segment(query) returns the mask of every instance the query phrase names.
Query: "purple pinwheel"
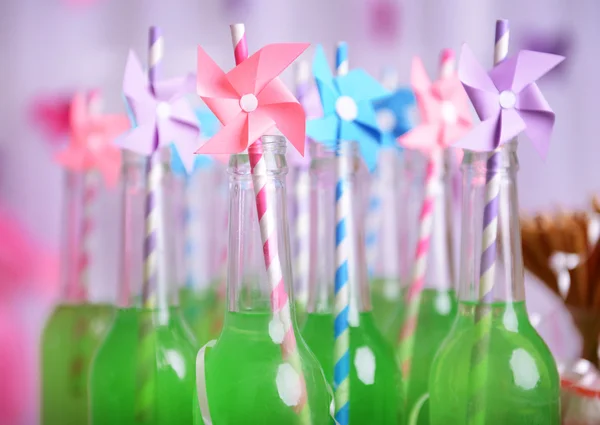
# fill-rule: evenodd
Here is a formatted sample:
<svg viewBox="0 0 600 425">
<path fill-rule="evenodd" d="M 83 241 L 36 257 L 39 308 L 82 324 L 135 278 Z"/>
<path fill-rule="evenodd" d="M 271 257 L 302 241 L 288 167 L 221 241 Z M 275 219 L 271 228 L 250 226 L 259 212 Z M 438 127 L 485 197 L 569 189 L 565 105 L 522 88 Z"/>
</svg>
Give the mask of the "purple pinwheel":
<svg viewBox="0 0 600 425">
<path fill-rule="evenodd" d="M 117 139 L 116 143 L 123 148 L 129 149 L 145 156 L 149 156 L 158 148 L 174 144 L 185 167 L 189 172 L 193 169 L 195 157 L 194 153 L 199 144 L 199 131 L 195 112 L 184 97 L 188 93 L 194 92 L 196 79 L 194 75 L 156 82 L 151 86 L 147 75 L 144 71 L 135 53 L 130 51 L 126 67 L 123 85 L 124 94 L 130 114 L 135 122 L 134 128 Z"/>
<path fill-rule="evenodd" d="M 323 113 L 319 93 L 312 77 L 310 63 L 305 61 L 301 61 L 298 66 L 296 80 L 296 96 L 299 102 L 302 106 L 306 115 L 307 120 L 321 117 Z M 311 162 L 310 149 L 307 149 L 311 142 L 307 136 L 305 152 L 303 156 L 298 153 L 296 149 L 287 149 L 287 156 L 289 164 L 293 167 L 308 169 Z"/>
<path fill-rule="evenodd" d="M 508 58 L 497 65 L 488 73 L 478 62 L 470 48 L 464 44 L 462 51 L 458 71 L 459 77 L 479 117 L 482 122 L 463 138 L 455 146 L 475 151 L 492 151 L 511 140 L 524 130 L 543 159 L 546 155 L 555 118 L 554 114 L 535 82 L 561 62 L 565 57 L 552 54 L 522 50 L 515 56 Z"/>
</svg>

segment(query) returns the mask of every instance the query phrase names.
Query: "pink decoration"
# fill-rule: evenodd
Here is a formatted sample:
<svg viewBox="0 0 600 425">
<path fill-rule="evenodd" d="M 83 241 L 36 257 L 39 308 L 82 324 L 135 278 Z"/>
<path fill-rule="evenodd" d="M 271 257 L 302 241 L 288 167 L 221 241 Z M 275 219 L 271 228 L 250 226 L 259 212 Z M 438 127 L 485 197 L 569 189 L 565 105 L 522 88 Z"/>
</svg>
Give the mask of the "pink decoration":
<svg viewBox="0 0 600 425">
<path fill-rule="evenodd" d="M 231 154 L 243 152 L 249 145 L 276 126 L 302 155 L 304 151 L 305 135 L 305 114 L 302 107 L 293 95 L 277 77 L 303 52 L 309 47 L 309 43 L 269 44 L 225 74 L 200 46 L 198 50 L 198 72 L 197 90 L 199 95 L 222 123 L 223 127 L 214 137 L 208 140 L 196 153 L 222 154 L 227 153 Z"/>
<path fill-rule="evenodd" d="M 60 143 L 70 133 L 70 116 L 71 96 L 65 96 L 53 95 L 51 96 L 40 96 L 34 99 L 30 108 L 30 118 L 34 124 L 42 130 L 52 144 Z"/>
<path fill-rule="evenodd" d="M 108 186 L 112 186 L 117 183 L 121 165 L 121 152 L 112 142 L 120 134 L 129 129 L 129 121 L 125 115 L 98 115 L 90 113 L 88 101 L 83 93 L 77 93 L 72 100 L 70 111 L 71 139 L 67 149 L 57 154 L 55 158 L 58 163 L 73 170 L 82 172 L 87 170 L 98 169 L 103 175 Z"/>
<path fill-rule="evenodd" d="M 402 136 L 398 140 L 405 148 L 418 149 L 430 154 L 433 150 L 446 148 L 454 143 L 465 134 L 472 127 L 472 120 L 467 96 L 454 69 L 444 74 L 444 63 L 454 62 L 449 50 L 442 53 L 442 76 L 436 82 L 432 83 L 427 74 L 420 58 L 414 57 L 412 65 L 411 83 L 415 92 L 421 117 L 421 123 L 411 131 Z"/>
<path fill-rule="evenodd" d="M 55 255 L 51 255 L 35 243 L 31 236 L 17 219 L 6 211 L 0 208 L 0 255 L 0 300 L 5 299 L 22 290 L 36 281 L 43 285 L 44 290 L 51 292 L 58 280 L 58 262 Z"/>
<path fill-rule="evenodd" d="M 398 36 L 400 24 L 400 16 L 401 12 L 400 7 L 399 0 L 371 0 L 369 3 L 369 28 L 373 37 L 378 40 L 390 42 Z"/>
</svg>

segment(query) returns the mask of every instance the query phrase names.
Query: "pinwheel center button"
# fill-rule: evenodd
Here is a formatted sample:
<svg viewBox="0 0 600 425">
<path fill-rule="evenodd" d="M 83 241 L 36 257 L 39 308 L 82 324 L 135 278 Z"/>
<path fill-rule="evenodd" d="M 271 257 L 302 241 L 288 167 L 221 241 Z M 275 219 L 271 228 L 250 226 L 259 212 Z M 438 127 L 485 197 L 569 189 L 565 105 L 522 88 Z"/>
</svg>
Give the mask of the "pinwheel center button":
<svg viewBox="0 0 600 425">
<path fill-rule="evenodd" d="M 240 102 L 240 106 L 243 111 L 247 113 L 248 113 L 252 112 L 256 110 L 258 106 L 258 101 L 257 97 L 253 94 L 246 94 L 241 97 Z"/>
<path fill-rule="evenodd" d="M 335 104 L 335 109 L 337 114 L 342 120 L 347 121 L 353 121 L 357 118 L 358 112 L 358 108 L 356 102 L 351 97 L 347 96 L 340 96 L 337 100 Z"/>
<path fill-rule="evenodd" d="M 455 106 L 449 101 L 443 101 L 441 104 L 441 113 L 443 121 L 449 124 L 455 124 L 458 118 L 458 114 Z"/>
<path fill-rule="evenodd" d="M 157 104 L 156 109 L 156 113 L 157 117 L 161 119 L 165 119 L 169 118 L 171 111 L 171 106 L 166 102 L 161 102 Z"/>
<path fill-rule="evenodd" d="M 515 107 L 516 103 L 516 97 L 515 93 L 509 90 L 505 90 L 500 93 L 499 97 L 499 101 L 500 105 L 503 109 L 512 109 Z"/>
</svg>

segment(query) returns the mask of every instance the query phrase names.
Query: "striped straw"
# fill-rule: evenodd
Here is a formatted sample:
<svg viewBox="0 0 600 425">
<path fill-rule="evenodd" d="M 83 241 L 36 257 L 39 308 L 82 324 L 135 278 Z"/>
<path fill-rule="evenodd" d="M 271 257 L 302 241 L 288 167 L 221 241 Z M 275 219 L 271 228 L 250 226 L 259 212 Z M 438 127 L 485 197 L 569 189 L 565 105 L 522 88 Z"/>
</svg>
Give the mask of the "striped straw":
<svg viewBox="0 0 600 425">
<path fill-rule="evenodd" d="M 310 213 L 310 176 L 307 164 L 298 167 L 294 184 L 294 189 L 296 212 L 294 219 L 295 245 L 294 256 L 294 273 L 295 283 L 294 287 L 297 302 L 305 309 L 308 301 L 308 293 L 310 262 L 310 222 L 311 218 Z M 311 77 L 310 66 L 308 62 L 304 61 L 299 63 L 296 72 L 296 94 L 300 104 L 304 104 L 305 98 L 310 88 L 310 81 Z"/>
<path fill-rule="evenodd" d="M 91 259 L 91 241 L 95 226 L 93 218 L 94 207 L 99 187 L 98 173 L 94 170 L 84 171 L 83 177 L 82 216 L 78 255 L 79 255 L 76 266 L 76 279 L 72 287 L 74 291 L 71 298 L 79 302 L 88 301 L 89 274 Z M 70 382 L 72 394 L 78 396 L 85 393 L 87 382 L 87 369 L 90 360 L 86 350 L 88 343 L 85 339 L 89 336 L 89 323 L 87 317 L 80 316 L 75 323 L 73 330 L 74 343 L 73 345 L 74 351 L 70 367 Z M 99 93 L 95 91 L 90 94 L 88 101 L 88 113 L 91 115 L 100 113 L 100 100 Z M 89 146 L 93 141 L 94 134 L 89 134 L 86 142 Z"/>
<path fill-rule="evenodd" d="M 493 300 L 493 295 L 497 245 L 498 213 L 500 186 L 500 175 L 497 171 L 501 160 L 500 148 L 491 153 L 487 161 L 486 170 L 485 204 L 483 219 L 482 250 L 480 267 L 479 300 L 475 314 L 475 320 L 476 340 L 472 349 L 469 388 L 468 424 L 473 425 L 485 424 L 485 410 L 486 383 L 489 364 L 488 353 L 492 323 L 492 313 L 490 304 Z M 509 24 L 507 20 L 498 20 L 496 24 L 494 58 L 495 65 L 502 62 L 508 54 L 509 34 Z"/>
<path fill-rule="evenodd" d="M 350 257 L 352 241 L 348 237 L 348 230 L 353 231 L 348 222 L 351 215 L 352 206 L 347 178 L 351 167 L 351 157 L 341 151 L 348 148 L 348 142 L 338 141 L 337 153 L 339 157 L 338 164 L 338 179 L 336 187 L 336 255 L 335 289 L 334 362 L 334 386 L 335 418 L 339 425 L 348 425 L 350 405 L 349 400 L 350 382 L 349 384 L 350 359 L 349 342 L 350 344 L 349 327 L 350 295 L 349 269 L 352 265 Z M 346 43 L 338 43 L 336 57 L 337 76 L 342 76 L 348 74 L 348 56 Z"/>
<path fill-rule="evenodd" d="M 165 237 L 164 221 L 162 215 L 165 214 L 163 194 L 161 188 L 164 175 L 161 153 L 158 147 L 158 134 L 154 134 L 154 151 L 148 159 L 146 170 L 146 198 L 145 217 L 146 235 L 144 245 L 144 270 L 142 288 L 142 304 L 144 308 L 157 308 L 157 299 L 166 302 L 166 297 L 157 296 L 157 291 L 163 291 L 167 281 L 165 258 L 167 254 L 164 249 Z M 149 316 L 140 322 L 139 336 L 137 388 L 135 402 L 135 414 L 136 420 L 143 423 L 153 421 L 155 416 L 156 388 L 155 368 L 156 364 L 156 344 L 152 320 Z M 158 80 L 159 70 L 164 54 L 164 41 L 160 29 L 152 26 L 149 31 L 149 39 L 148 74 L 151 91 L 155 92 L 155 84 Z"/>
<path fill-rule="evenodd" d="M 439 173 L 442 151 L 437 149 L 430 154 L 424 179 L 425 191 L 419 219 L 419 230 L 414 263 L 411 276 L 411 283 L 408 290 L 405 301 L 407 305 L 406 318 L 403 324 L 400 335 L 398 358 L 403 375 L 404 382 L 408 387 L 415 340 L 415 334 L 419 311 L 421 295 L 425 282 L 425 275 L 429 250 L 429 245 L 433 224 L 434 203 L 436 195 L 436 187 L 439 183 Z"/>
<path fill-rule="evenodd" d="M 369 194 L 369 200 L 365 225 L 365 232 L 366 254 L 368 273 L 369 277 L 374 277 L 379 271 L 380 252 L 379 251 L 379 238 L 380 226 L 383 217 L 381 205 L 382 201 L 382 194 L 383 190 L 381 182 L 381 170 L 377 169 L 371 176 L 371 182 Z"/>
<path fill-rule="evenodd" d="M 97 196 L 98 186 L 97 173 L 93 170 L 84 172 L 83 178 L 82 219 L 81 227 L 79 257 L 77 262 L 76 277 L 73 287 L 75 301 L 85 303 L 88 298 L 90 256 L 90 243 L 94 227 L 93 216 L 94 202 Z M 87 368 L 89 361 L 85 339 L 89 331 L 88 318 L 80 315 L 75 322 L 73 329 L 73 352 L 69 368 L 71 393 L 75 396 L 79 396 L 85 393 L 87 382 Z"/>
<path fill-rule="evenodd" d="M 292 324 L 292 316 L 290 304 L 290 298 L 286 290 L 277 241 L 278 239 L 275 212 L 268 206 L 274 203 L 274 188 L 269 183 L 269 179 L 267 175 L 267 161 L 261 144 L 249 147 L 249 159 L 255 195 L 261 238 L 263 245 L 264 260 L 271 289 L 271 304 L 273 316 L 272 323 L 283 330 L 283 337 L 281 341 L 273 341 L 281 346 L 283 360 L 289 363 L 300 376 L 301 396 L 299 402 L 294 409 L 299 415 L 300 423 L 307 425 L 311 424 L 311 413 L 307 398 L 306 387 L 302 371 L 302 366 L 296 343 L 296 338 Z M 248 58 L 248 50 L 244 24 L 234 24 L 230 26 L 236 63 L 238 65 Z"/>
</svg>

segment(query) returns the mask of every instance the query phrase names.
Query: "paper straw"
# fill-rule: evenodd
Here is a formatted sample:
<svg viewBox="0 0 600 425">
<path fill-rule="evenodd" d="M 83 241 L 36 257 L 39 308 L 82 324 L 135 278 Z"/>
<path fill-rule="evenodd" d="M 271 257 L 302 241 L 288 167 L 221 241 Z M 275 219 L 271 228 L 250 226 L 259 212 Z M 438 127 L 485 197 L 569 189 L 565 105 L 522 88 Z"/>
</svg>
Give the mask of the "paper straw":
<svg viewBox="0 0 600 425">
<path fill-rule="evenodd" d="M 371 176 L 371 183 L 369 193 L 369 199 L 365 224 L 365 238 L 366 250 L 367 268 L 369 277 L 374 277 L 379 271 L 380 252 L 379 251 L 379 240 L 380 226 L 383 216 L 381 205 L 382 201 L 382 197 L 381 170 L 377 169 Z"/>
<path fill-rule="evenodd" d="M 399 361 L 405 385 L 408 386 L 411 369 L 412 357 L 414 349 L 416 327 L 419 313 L 421 294 L 424 287 L 428 256 L 430 245 L 430 240 L 433 224 L 434 203 L 436 195 L 436 187 L 439 183 L 439 176 L 442 151 L 436 150 L 429 155 L 426 172 L 424 179 L 424 195 L 418 225 L 418 238 L 414 262 L 411 275 L 411 282 L 406 297 L 406 316 L 400 333 L 399 350 Z"/>
<path fill-rule="evenodd" d="M 310 184 L 309 163 L 303 164 L 296 168 L 293 191 L 296 211 L 293 224 L 295 239 L 294 261 L 295 299 L 305 309 L 308 302 L 308 291 L 310 268 L 310 222 L 311 218 L 310 211 L 311 207 L 310 198 Z M 304 61 L 300 62 L 296 70 L 296 96 L 302 106 L 311 87 L 311 72 L 309 62 Z M 305 155 L 307 155 L 308 149 L 308 145 L 305 150 Z"/>
<path fill-rule="evenodd" d="M 468 425 L 485 424 L 485 409 L 486 386 L 489 363 L 488 353 L 492 323 L 492 316 L 491 303 L 493 299 L 497 244 L 499 195 L 500 191 L 500 174 L 498 170 L 501 159 L 500 148 L 491 153 L 487 161 L 486 169 L 485 204 L 483 217 L 482 250 L 480 268 L 479 299 L 475 314 L 475 322 L 476 340 L 472 349 L 469 385 L 469 405 L 467 411 Z M 507 20 L 498 20 L 496 24 L 494 58 L 495 65 L 502 62 L 508 54 L 509 34 L 509 25 Z"/>
<path fill-rule="evenodd" d="M 269 206 L 276 202 L 273 198 L 275 190 L 269 183 L 269 179 L 267 175 L 267 164 L 262 145 L 249 147 L 249 159 L 255 195 L 261 238 L 263 245 L 264 260 L 271 289 L 271 304 L 273 315 L 272 323 L 282 327 L 284 336 L 281 341 L 273 341 L 281 346 L 283 360 L 288 362 L 299 375 L 301 386 L 301 395 L 299 404 L 294 407 L 300 417 L 301 423 L 309 425 L 312 421 L 309 405 L 307 401 L 306 387 L 303 375 L 301 361 L 298 351 L 292 321 L 290 302 L 290 298 L 286 290 L 277 241 L 276 211 Z M 248 58 L 248 51 L 244 24 L 232 24 L 231 30 L 236 66 Z"/>
<path fill-rule="evenodd" d="M 154 134 L 154 149 L 148 160 L 146 170 L 146 198 L 145 217 L 146 235 L 144 245 L 144 271 L 142 289 L 142 306 L 147 309 L 156 308 L 158 299 L 162 303 L 166 302 L 166 294 L 157 295 L 157 291 L 164 292 L 167 284 L 166 266 L 165 259 L 167 253 L 164 248 L 165 234 L 163 215 L 166 213 L 162 187 L 164 174 L 161 152 L 158 148 L 158 134 Z M 154 325 L 151 317 L 145 316 L 141 322 L 139 332 L 137 389 L 135 400 L 135 414 L 136 420 L 143 423 L 153 421 L 155 416 L 156 390 L 155 368 L 156 364 L 156 344 L 154 332 Z M 151 90 L 155 93 L 155 86 L 164 54 L 164 42 L 160 29 L 156 27 L 151 27 L 149 33 L 148 75 Z M 159 305 L 159 310 L 165 315 L 165 305 Z M 159 321 L 165 320 L 159 316 Z"/>
<path fill-rule="evenodd" d="M 348 141 L 338 141 L 337 151 L 338 159 L 338 179 L 336 187 L 336 255 L 335 290 L 334 365 L 334 385 L 335 419 L 341 425 L 349 425 L 349 395 L 350 387 L 349 383 L 350 361 L 349 342 L 350 284 L 349 268 L 353 266 L 350 258 L 352 241 L 347 235 L 355 230 L 348 221 L 351 216 L 352 208 L 350 194 L 348 187 L 348 176 L 351 171 L 351 156 L 342 151 L 348 148 Z M 338 43 L 336 57 L 337 76 L 342 76 L 348 73 L 347 43 Z"/>
</svg>

